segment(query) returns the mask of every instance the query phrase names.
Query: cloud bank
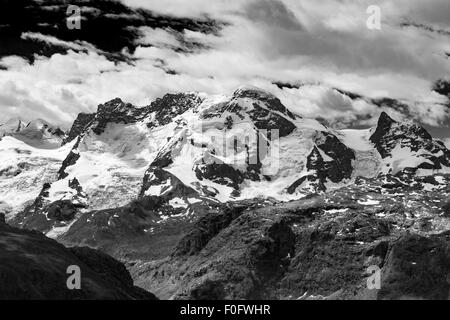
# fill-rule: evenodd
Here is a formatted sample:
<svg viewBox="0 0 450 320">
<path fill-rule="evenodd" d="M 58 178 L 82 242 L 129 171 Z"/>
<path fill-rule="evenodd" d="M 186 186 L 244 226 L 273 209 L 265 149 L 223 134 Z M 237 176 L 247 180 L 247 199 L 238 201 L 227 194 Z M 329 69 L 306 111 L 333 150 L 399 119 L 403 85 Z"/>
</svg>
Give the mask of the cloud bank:
<svg viewBox="0 0 450 320">
<path fill-rule="evenodd" d="M 57 47 L 54 53 L 46 54 L 31 50 L 34 58 L 32 62 L 20 52 L 11 52 L 2 55 L 0 75 L 0 123 L 10 117 L 19 116 L 29 119 L 40 117 L 68 127 L 78 112 L 93 112 L 98 104 L 117 97 L 139 105 L 144 105 L 167 92 L 200 91 L 212 94 L 229 93 L 242 84 L 255 85 L 272 92 L 294 111 L 309 117 L 322 118 L 335 127 L 372 125 L 378 114 L 384 109 L 397 118 L 411 118 L 429 126 L 443 128 L 448 127 L 450 110 L 447 96 L 433 91 L 433 84 L 439 79 L 447 79 L 450 70 L 449 59 L 446 53 L 450 52 L 450 38 L 444 31 L 450 31 L 450 9 L 448 1 L 440 0 L 423 1 L 413 0 L 384 1 L 314 0 L 196 0 L 187 2 L 182 0 L 123 0 L 123 13 L 114 5 L 109 13 L 106 5 L 96 9 L 95 1 L 84 6 L 92 12 L 89 19 L 98 19 L 108 14 L 108 19 L 120 19 L 118 27 L 133 31 L 133 37 L 127 38 L 123 47 L 110 49 L 92 36 L 72 40 L 66 37 L 58 38 L 58 33 L 21 32 L 20 37 L 48 47 Z M 367 7 L 374 4 L 381 7 L 382 30 L 370 30 L 366 27 Z M 98 30 L 102 20 L 96 20 L 96 37 L 103 36 Z M 127 59 L 113 59 L 121 54 Z M 284 87 L 275 83 L 291 84 Z M 442 136 L 447 130 L 440 130 Z"/>
</svg>

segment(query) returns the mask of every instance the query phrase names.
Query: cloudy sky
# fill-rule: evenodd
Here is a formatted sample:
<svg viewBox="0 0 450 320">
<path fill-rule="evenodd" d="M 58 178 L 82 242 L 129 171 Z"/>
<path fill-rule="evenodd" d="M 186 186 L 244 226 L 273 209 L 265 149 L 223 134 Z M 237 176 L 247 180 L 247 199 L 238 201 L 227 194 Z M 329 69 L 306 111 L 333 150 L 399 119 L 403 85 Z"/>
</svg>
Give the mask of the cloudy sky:
<svg viewBox="0 0 450 320">
<path fill-rule="evenodd" d="M 199 91 L 214 94 L 228 94 L 241 85 L 252 84 L 272 92 L 293 110 L 307 117 L 320 118 L 336 127 L 362 127 L 373 125 L 380 111 L 385 110 L 395 118 L 418 120 L 437 137 L 450 138 L 449 118 L 450 112 L 450 0 L 323 0 L 124 0 L 117 2 L 102 0 L 1 0 L 0 8 L 0 124 L 12 117 L 20 117 L 26 121 L 40 117 L 68 129 L 78 112 L 94 112 L 99 104 L 118 97 L 138 105 L 146 105 L 166 92 Z M 67 28 L 67 9 L 70 4 L 81 7 L 81 30 Z M 377 5 L 381 10 L 381 31 L 367 28 L 367 7 Z"/>
</svg>

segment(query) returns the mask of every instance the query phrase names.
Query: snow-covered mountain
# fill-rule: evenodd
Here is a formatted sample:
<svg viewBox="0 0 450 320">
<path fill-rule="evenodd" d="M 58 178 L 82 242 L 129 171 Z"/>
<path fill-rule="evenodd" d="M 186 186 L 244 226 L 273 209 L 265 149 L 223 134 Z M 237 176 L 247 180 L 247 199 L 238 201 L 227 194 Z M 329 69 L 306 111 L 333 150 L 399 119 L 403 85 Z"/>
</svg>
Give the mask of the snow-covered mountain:
<svg viewBox="0 0 450 320">
<path fill-rule="evenodd" d="M 253 87 L 241 87 L 229 96 L 210 96 L 198 93 L 168 94 L 144 107 L 136 107 L 119 99 L 115 99 L 99 106 L 96 113 L 79 115 L 68 134 L 64 136 L 41 121 L 30 124 L 17 135 L 0 140 L 0 157 L 5 160 L 0 162 L 0 198 L 8 219 L 25 227 L 36 228 L 54 237 L 65 234 L 82 214 L 127 206 L 137 200 L 145 212 L 154 212 L 153 221 L 166 222 L 172 218 L 189 219 L 202 206 L 210 207 L 215 204 L 259 198 L 277 202 L 299 199 L 314 193 L 332 190 L 357 183 L 364 179 L 376 179 L 388 182 L 394 179 L 426 188 L 439 188 L 446 180 L 441 176 L 450 172 L 450 151 L 440 142 L 436 141 L 421 127 L 413 123 L 397 123 L 385 113 L 381 114 L 377 127 L 364 130 L 335 130 L 290 111 L 272 94 Z M 54 149 L 46 149 L 27 140 L 40 132 L 42 137 L 62 137 L 64 146 Z M 113 224 L 114 216 L 107 220 L 107 225 Z M 423 183 L 425 177 L 432 178 Z"/>
<path fill-rule="evenodd" d="M 27 125 L 19 118 L 11 118 L 6 122 L 2 124 L 0 124 L 0 137 L 6 136 L 9 135 L 20 132 Z"/>
<path fill-rule="evenodd" d="M 24 209 L 27 204 L 34 201 L 39 194 L 44 184 L 54 182 L 63 161 L 70 150 L 69 146 L 53 149 L 44 149 L 35 147 L 17 139 L 15 136 L 5 136 L 0 141 L 0 211 L 6 214 L 7 219 L 11 218 L 18 212 Z"/>
<path fill-rule="evenodd" d="M 0 126 L 0 137 L 11 136 L 26 143 L 27 144 L 42 149 L 54 149 L 60 147 L 65 137 L 65 132 L 58 127 L 54 126 L 42 119 L 37 119 L 32 121 L 27 124 L 18 118 L 12 118 Z"/>
</svg>

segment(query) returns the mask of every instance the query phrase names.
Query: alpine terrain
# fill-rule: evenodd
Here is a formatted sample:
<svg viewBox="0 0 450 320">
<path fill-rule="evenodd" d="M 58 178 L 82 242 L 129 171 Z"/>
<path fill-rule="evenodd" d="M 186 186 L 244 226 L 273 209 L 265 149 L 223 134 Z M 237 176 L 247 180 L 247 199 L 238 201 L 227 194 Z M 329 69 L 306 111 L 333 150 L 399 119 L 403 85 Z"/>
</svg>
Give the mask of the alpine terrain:
<svg viewBox="0 0 450 320">
<path fill-rule="evenodd" d="M 275 95 L 255 87 L 245 86 L 228 95 L 212 96 L 196 92 L 167 94 L 146 106 L 136 107 L 117 98 L 100 105 L 94 114 L 79 114 L 67 133 L 41 119 L 27 123 L 13 119 L 0 126 L 0 212 L 10 226 L 0 225 L 3 232 L 0 255 L 13 259 L 8 249 L 19 235 L 34 245 L 38 240 L 49 255 L 62 251 L 68 260 L 78 259 L 93 269 L 90 275 L 106 289 L 96 293 L 102 297 L 149 298 L 144 291 L 133 287 L 122 265 L 103 253 L 109 254 L 126 265 L 136 285 L 164 299 L 450 299 L 450 151 L 416 122 L 398 122 L 386 112 L 382 112 L 375 127 L 363 129 L 336 130 L 315 119 L 306 118 L 290 110 Z M 97 259 L 116 271 L 122 290 L 112 293 L 92 259 Z M 372 270 L 380 270 L 381 286 L 374 289 L 366 284 Z"/>
</svg>

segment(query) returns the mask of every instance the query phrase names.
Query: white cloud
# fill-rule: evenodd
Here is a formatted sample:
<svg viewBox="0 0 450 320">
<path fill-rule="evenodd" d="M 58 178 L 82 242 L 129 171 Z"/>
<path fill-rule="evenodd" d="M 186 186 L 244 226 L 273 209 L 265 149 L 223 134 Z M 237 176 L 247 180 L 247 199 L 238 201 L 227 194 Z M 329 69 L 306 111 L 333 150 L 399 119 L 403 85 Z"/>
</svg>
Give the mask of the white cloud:
<svg viewBox="0 0 450 320">
<path fill-rule="evenodd" d="M 301 0 L 216 0 L 189 0 L 124 0 L 129 5 L 140 6 L 160 12 L 180 16 L 200 17 L 204 15 L 225 20 L 231 24 L 223 29 L 219 37 L 186 30 L 183 34 L 187 40 L 205 44 L 212 49 L 185 54 L 172 50 L 182 44 L 171 30 L 143 28 L 144 35 L 134 55 L 138 59 L 134 66 L 122 63 L 116 65 L 97 54 L 95 48 L 89 48 L 89 54 L 70 52 L 66 55 L 55 55 L 48 59 L 40 58 L 32 67 L 19 58 L 8 58 L 0 61 L 10 69 L 0 72 L 0 105 L 3 111 L 0 120 L 10 116 L 42 117 L 68 126 L 78 112 L 94 111 L 98 104 L 118 96 L 125 100 L 142 105 L 168 92 L 189 91 L 203 91 L 209 93 L 229 93 L 242 84 L 256 85 L 273 92 L 289 107 L 306 116 L 344 117 L 351 119 L 359 115 L 375 115 L 380 109 L 362 101 L 354 102 L 328 87 L 335 87 L 373 97 L 389 96 L 407 101 L 415 117 L 430 125 L 438 125 L 450 112 L 440 105 L 442 97 L 431 92 L 431 82 L 450 73 L 448 61 L 440 54 L 449 49 L 448 38 L 413 28 L 402 28 L 398 25 L 407 18 L 432 25 L 446 26 L 441 13 L 446 12 L 447 2 L 439 0 L 429 1 L 425 9 L 422 1 L 330 0 L 325 1 Z M 383 30 L 379 32 L 369 30 L 364 26 L 367 18 L 366 9 L 369 4 L 378 4 L 382 9 Z M 281 90 L 271 83 L 275 81 L 317 83 L 323 85 Z M 34 34 L 29 36 L 61 45 L 88 47 L 85 43 L 64 43 L 57 39 Z M 161 63 L 178 74 L 168 74 L 161 67 Z"/>
<path fill-rule="evenodd" d="M 450 150 L 450 138 L 444 138 L 446 139 L 442 139 L 442 140 L 448 149 Z"/>
</svg>

